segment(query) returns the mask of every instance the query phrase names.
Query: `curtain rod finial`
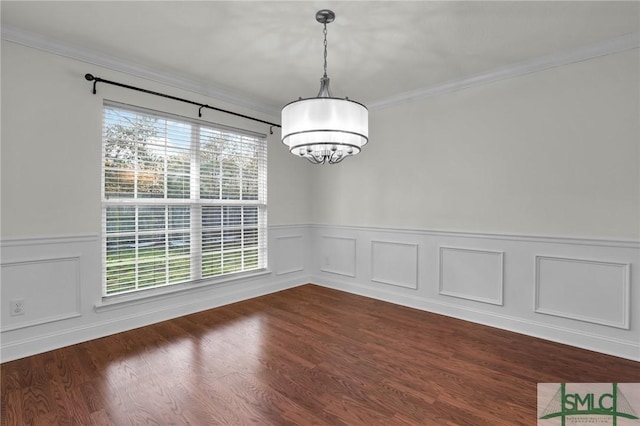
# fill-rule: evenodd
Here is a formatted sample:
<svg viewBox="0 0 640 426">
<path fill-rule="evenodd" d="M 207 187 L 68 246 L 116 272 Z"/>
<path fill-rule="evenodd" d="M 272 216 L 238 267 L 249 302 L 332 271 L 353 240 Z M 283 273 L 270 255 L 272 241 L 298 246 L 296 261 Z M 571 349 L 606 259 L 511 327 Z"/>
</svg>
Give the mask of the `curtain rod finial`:
<svg viewBox="0 0 640 426">
<path fill-rule="evenodd" d="M 93 81 L 95 78 L 92 74 L 88 73 L 86 74 L 85 75 L 85 79 L 89 81 Z"/>
</svg>

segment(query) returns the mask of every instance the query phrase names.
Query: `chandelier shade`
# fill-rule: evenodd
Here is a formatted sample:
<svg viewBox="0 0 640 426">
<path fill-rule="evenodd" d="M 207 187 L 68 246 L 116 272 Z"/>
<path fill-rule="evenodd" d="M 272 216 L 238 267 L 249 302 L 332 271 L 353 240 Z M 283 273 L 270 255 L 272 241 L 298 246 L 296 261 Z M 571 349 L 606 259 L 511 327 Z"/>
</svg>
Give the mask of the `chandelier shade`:
<svg viewBox="0 0 640 426">
<path fill-rule="evenodd" d="M 332 97 L 329 85 L 330 80 L 327 76 L 327 55 L 326 24 L 332 22 L 335 18 L 335 14 L 329 10 L 322 10 L 316 13 L 316 20 L 324 25 L 324 76 L 320 79 L 321 85 L 320 90 L 316 98 L 299 99 L 289 103 L 283 107 L 281 116 L 282 140 L 292 154 L 305 158 L 316 164 L 335 164 L 352 155 L 358 154 L 363 146 L 368 142 L 368 109 L 361 103 L 345 98 Z"/>
<path fill-rule="evenodd" d="M 317 97 L 291 102 L 282 109 L 282 142 L 289 147 L 290 152 L 295 155 L 308 158 L 312 162 L 322 163 L 323 159 L 331 163 L 337 163 L 348 156 L 357 154 L 368 141 L 368 111 L 365 106 L 357 102 L 346 99 L 323 97 Z"/>
</svg>

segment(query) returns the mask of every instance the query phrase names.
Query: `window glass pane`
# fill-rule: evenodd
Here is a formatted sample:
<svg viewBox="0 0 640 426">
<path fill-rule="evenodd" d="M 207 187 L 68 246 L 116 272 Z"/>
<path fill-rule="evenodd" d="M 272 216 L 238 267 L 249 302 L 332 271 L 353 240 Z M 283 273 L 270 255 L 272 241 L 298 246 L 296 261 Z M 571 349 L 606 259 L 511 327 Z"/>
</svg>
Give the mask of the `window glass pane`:
<svg viewBox="0 0 640 426">
<path fill-rule="evenodd" d="M 224 217 L 223 223 L 225 228 L 234 227 L 240 227 L 242 224 L 242 207 L 238 207 L 234 206 L 235 207 L 223 207 L 223 219 Z"/>
<path fill-rule="evenodd" d="M 173 121 L 167 121 L 167 138 L 166 142 L 167 146 L 168 171 L 178 173 L 189 173 L 191 160 L 191 141 L 193 128 L 192 124 Z"/>
<path fill-rule="evenodd" d="M 164 198 L 164 173 L 157 173 L 149 171 L 139 171 L 137 179 L 137 196 L 140 198 Z"/>
<path fill-rule="evenodd" d="M 226 179 L 222 178 L 222 185 L 221 198 L 225 200 L 240 200 L 240 181 L 236 179 Z"/>
<path fill-rule="evenodd" d="M 223 252 L 222 271 L 224 273 L 231 273 L 236 272 L 242 270 L 242 253 L 238 251 L 238 252 Z"/>
<path fill-rule="evenodd" d="M 114 237 L 108 237 L 106 241 L 106 259 L 107 263 L 116 264 L 122 262 L 130 262 L 135 260 L 135 254 L 136 240 L 134 236 L 118 236 Z"/>
<path fill-rule="evenodd" d="M 112 265 L 107 264 L 106 275 L 106 293 L 109 294 L 118 293 L 133 290 L 136 288 L 135 279 L 136 265 L 132 261 L 132 263 Z"/>
<path fill-rule="evenodd" d="M 202 274 L 203 278 L 221 275 L 222 273 L 222 257 L 221 252 L 217 251 L 215 252 L 207 253 L 203 253 L 202 258 Z"/>
<path fill-rule="evenodd" d="M 106 167 L 128 168 L 134 168 L 136 163 L 147 155 L 145 148 L 148 142 L 157 135 L 158 131 L 155 125 L 157 120 L 151 117 L 138 116 L 134 113 L 124 111 L 108 110 L 105 113 L 104 140 L 104 154 Z"/>
<path fill-rule="evenodd" d="M 241 169 L 236 158 L 225 156 L 221 164 L 222 176 L 222 199 L 227 199 L 236 200 L 240 199 L 240 190 L 241 178 L 240 171 Z M 227 147 L 227 151 L 231 148 Z"/>
<path fill-rule="evenodd" d="M 189 256 L 185 256 L 181 257 L 169 257 L 169 283 L 177 283 L 186 281 L 190 280 L 191 276 L 190 267 L 191 269 L 191 261 Z"/>
<path fill-rule="evenodd" d="M 136 270 L 135 259 L 135 237 L 108 237 L 106 241 L 106 290 L 107 294 L 135 289 L 135 274 Z"/>
<path fill-rule="evenodd" d="M 245 248 L 250 247 L 257 247 L 258 245 L 258 230 L 257 228 L 255 229 L 246 229 L 243 231 L 244 245 Z"/>
<path fill-rule="evenodd" d="M 189 175 L 190 171 L 190 152 L 179 149 L 173 147 L 169 147 L 167 154 L 167 171 L 170 173 Z"/>
<path fill-rule="evenodd" d="M 138 241 L 137 247 L 138 247 L 139 258 L 143 258 L 158 257 L 165 255 L 165 234 L 145 234 L 139 236 Z"/>
<path fill-rule="evenodd" d="M 105 171 L 105 198 L 130 198 L 134 197 L 134 193 L 135 185 L 134 180 L 135 174 L 133 170 L 116 170 L 110 169 Z"/>
<path fill-rule="evenodd" d="M 138 242 L 138 287 L 141 288 L 165 284 L 166 280 L 166 269 L 165 234 L 151 234 L 149 235 L 140 235 Z"/>
<path fill-rule="evenodd" d="M 138 266 L 138 288 L 144 288 L 153 287 L 166 284 L 167 280 L 166 267 L 166 259 L 162 256 L 155 256 L 153 257 L 145 257 L 144 259 L 140 259 Z"/>
<path fill-rule="evenodd" d="M 191 147 L 192 125 L 168 120 L 167 125 L 166 153 L 165 157 L 167 164 L 167 198 L 181 198 L 188 199 L 190 196 L 191 184 Z"/>
<path fill-rule="evenodd" d="M 107 207 L 106 214 L 106 231 L 108 234 L 115 233 L 130 233 L 135 232 L 135 207 L 127 206 L 120 207 Z"/>
<path fill-rule="evenodd" d="M 242 231 L 238 230 L 223 230 L 223 248 L 225 251 L 236 250 L 241 248 L 242 240 Z"/>
<path fill-rule="evenodd" d="M 190 254 L 190 233 L 173 233 L 169 234 L 169 257 L 175 257 L 182 256 Z"/>
<path fill-rule="evenodd" d="M 200 179 L 201 183 L 200 196 L 204 199 L 220 199 L 221 173 L 221 153 L 224 143 L 221 132 L 208 128 L 201 128 L 200 133 Z"/>
<path fill-rule="evenodd" d="M 250 158 L 245 159 L 242 164 L 242 200 L 258 200 L 259 189 L 259 174 L 257 157 L 255 151 L 254 147 Z"/>
<path fill-rule="evenodd" d="M 222 163 L 222 175 L 223 179 L 238 180 L 240 177 L 240 168 L 235 159 L 231 158 L 226 158 Z"/>
<path fill-rule="evenodd" d="M 204 230 L 202 236 L 202 253 L 210 253 L 217 252 L 221 251 L 222 245 L 221 246 L 222 240 L 222 232 L 218 230 L 213 231 L 211 230 Z"/>
<path fill-rule="evenodd" d="M 244 226 L 257 226 L 258 224 L 258 207 L 243 207 L 243 215 L 244 221 L 243 219 Z"/>
<path fill-rule="evenodd" d="M 258 258 L 259 252 L 257 248 L 255 249 L 250 249 L 245 251 L 244 256 L 244 269 L 248 270 L 255 269 L 259 267 L 259 256 Z"/>
<path fill-rule="evenodd" d="M 242 200 L 258 200 L 258 181 L 254 179 L 249 179 L 244 176 L 242 183 Z"/>
<path fill-rule="evenodd" d="M 135 166 L 141 171 L 146 172 L 162 172 L 164 169 L 164 165 L 166 152 L 166 148 L 163 141 L 155 138 L 148 141 L 144 141 L 135 145 L 136 151 L 137 149 Z"/>
<path fill-rule="evenodd" d="M 203 228 L 210 228 L 214 227 L 218 228 L 221 227 L 222 221 L 222 207 L 211 207 L 207 206 L 202 208 L 202 224 Z"/>
<path fill-rule="evenodd" d="M 139 231 L 150 231 L 165 230 L 165 215 L 166 211 L 165 207 L 139 207 L 138 228 Z"/>
<path fill-rule="evenodd" d="M 190 199 L 190 175 L 184 175 L 168 174 L 167 179 L 167 190 L 168 188 L 167 198 L 175 198 Z"/>
<path fill-rule="evenodd" d="M 211 156 L 205 153 L 202 157 L 202 161 L 200 165 L 200 182 L 201 186 L 200 191 L 200 197 L 204 199 L 220 199 L 220 189 L 221 183 L 220 170 L 220 166 L 218 162 L 209 158 Z"/>
<path fill-rule="evenodd" d="M 169 275 L 169 282 L 174 283 L 189 280 L 191 273 L 191 258 L 190 235 L 187 231 L 180 233 L 173 233 L 169 235 L 169 255 L 168 259 Z"/>
<path fill-rule="evenodd" d="M 169 229 L 175 230 L 182 229 L 189 229 L 190 227 L 191 214 L 190 207 L 180 206 L 170 206 L 169 209 Z"/>
</svg>

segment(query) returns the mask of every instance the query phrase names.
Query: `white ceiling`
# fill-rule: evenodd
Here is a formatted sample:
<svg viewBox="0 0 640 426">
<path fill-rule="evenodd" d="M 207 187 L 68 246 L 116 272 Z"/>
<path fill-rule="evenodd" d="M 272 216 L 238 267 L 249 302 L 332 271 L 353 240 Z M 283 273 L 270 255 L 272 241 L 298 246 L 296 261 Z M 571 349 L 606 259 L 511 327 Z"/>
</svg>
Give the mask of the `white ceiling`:
<svg viewBox="0 0 640 426">
<path fill-rule="evenodd" d="M 640 31 L 640 2 L 582 1 L 469 1 L 324 1 L 99 1 L 1 1 L 2 36 L 9 39 L 47 40 L 48 45 L 67 46 L 73 51 L 90 52 L 93 56 L 130 64 L 193 83 L 198 86 L 252 101 L 266 110 L 277 110 L 294 98 L 316 96 L 323 67 L 323 27 L 315 21 L 315 12 L 328 7 L 336 13 L 336 21 L 328 25 L 328 71 L 334 96 L 347 97 L 366 103 L 378 103 L 405 93 L 414 92 L 543 57 L 585 47 Z"/>
</svg>

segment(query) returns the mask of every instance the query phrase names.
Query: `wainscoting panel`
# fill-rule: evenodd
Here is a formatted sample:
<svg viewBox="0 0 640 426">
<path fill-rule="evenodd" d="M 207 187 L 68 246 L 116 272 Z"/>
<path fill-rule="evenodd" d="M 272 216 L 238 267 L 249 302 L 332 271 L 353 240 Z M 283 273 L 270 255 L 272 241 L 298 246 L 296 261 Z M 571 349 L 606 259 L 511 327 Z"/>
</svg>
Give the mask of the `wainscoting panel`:
<svg viewBox="0 0 640 426">
<path fill-rule="evenodd" d="M 418 289 L 418 244 L 413 244 L 374 240 L 371 243 L 371 280 L 375 282 L 413 289 Z"/>
<path fill-rule="evenodd" d="M 320 258 L 333 249 L 322 236 L 331 235 L 333 242 L 344 236 L 357 249 L 356 268 L 360 272 L 354 277 L 329 272 L 320 262 L 309 264 L 310 281 L 321 285 L 390 302 L 588 349 L 640 361 L 640 315 L 632 314 L 640 311 L 640 274 L 633 273 L 640 265 L 640 241 L 595 240 L 574 238 L 451 232 L 412 229 L 374 228 L 351 226 L 310 225 L 311 256 Z"/>
<path fill-rule="evenodd" d="M 275 265 L 276 263 L 275 272 L 276 275 L 289 274 L 295 272 L 299 272 L 304 270 L 305 241 L 302 235 L 289 235 L 285 236 L 275 236 Z"/>
<path fill-rule="evenodd" d="M 311 282 L 307 269 L 310 242 L 307 225 L 281 225 L 269 227 L 269 269 L 245 276 L 206 280 L 190 285 L 169 286 L 166 293 L 148 293 L 128 295 L 121 298 L 102 298 L 102 291 L 100 235 L 27 238 L 0 241 L 2 252 L 2 327 L 0 353 L 0 361 L 4 362 L 120 332 L 200 311 L 286 289 Z M 9 301 L 13 298 L 24 298 L 25 315 L 10 317 L 9 312 Z"/>
<path fill-rule="evenodd" d="M 472 300 L 497 305 L 503 305 L 503 252 L 441 246 L 439 250 L 439 293 L 443 295 Z"/>
<path fill-rule="evenodd" d="M 2 332 L 23 328 L 80 316 L 80 293 L 79 256 L 68 258 L 56 258 L 32 260 L 27 260 L 2 264 L 1 278 L 2 282 L 1 292 L 2 308 Z M 23 303 L 23 315 L 12 315 L 11 302 L 20 299 Z"/>
<path fill-rule="evenodd" d="M 625 329 L 629 329 L 630 277 L 630 264 L 556 257 L 536 256 L 535 307 L 536 312 Z"/>
<path fill-rule="evenodd" d="M 338 237 L 322 235 L 320 244 L 321 250 L 320 258 L 321 262 L 320 270 L 324 272 L 356 278 L 356 239 L 348 237 Z"/>
</svg>

